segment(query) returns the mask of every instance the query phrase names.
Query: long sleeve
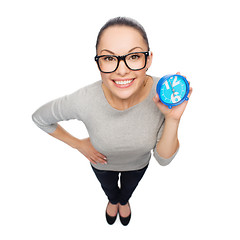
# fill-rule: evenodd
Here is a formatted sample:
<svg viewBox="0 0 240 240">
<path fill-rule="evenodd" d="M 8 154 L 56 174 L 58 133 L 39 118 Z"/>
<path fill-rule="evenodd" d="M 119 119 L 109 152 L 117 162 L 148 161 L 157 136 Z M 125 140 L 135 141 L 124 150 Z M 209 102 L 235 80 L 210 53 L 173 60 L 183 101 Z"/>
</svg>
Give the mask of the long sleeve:
<svg viewBox="0 0 240 240">
<path fill-rule="evenodd" d="M 158 163 L 162 166 L 165 166 L 171 163 L 171 162 L 175 157 L 177 154 L 179 150 L 179 147 L 177 150 L 170 158 L 166 159 L 160 156 L 157 151 L 155 146 L 154 150 L 154 154 L 153 154 Z"/>
<path fill-rule="evenodd" d="M 34 112 L 32 116 L 32 119 L 37 126 L 44 131 L 48 133 L 51 133 L 55 131 L 57 127 L 57 123 L 61 121 L 64 121 L 72 119 L 76 119 L 81 120 L 81 117 L 83 113 L 85 107 L 83 103 L 84 99 L 84 89 L 81 89 L 76 92 L 72 94 L 59 98 L 47 103 Z"/>
</svg>

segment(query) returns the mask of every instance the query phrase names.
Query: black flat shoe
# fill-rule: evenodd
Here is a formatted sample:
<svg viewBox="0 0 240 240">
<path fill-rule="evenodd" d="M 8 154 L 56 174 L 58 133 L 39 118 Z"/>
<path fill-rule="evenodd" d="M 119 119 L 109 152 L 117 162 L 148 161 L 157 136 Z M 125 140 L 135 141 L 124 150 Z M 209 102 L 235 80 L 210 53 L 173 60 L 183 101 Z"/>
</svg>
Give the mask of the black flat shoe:
<svg viewBox="0 0 240 240">
<path fill-rule="evenodd" d="M 111 225 L 114 224 L 114 223 L 116 220 L 118 212 L 117 212 L 116 216 L 112 216 L 108 215 L 107 210 L 106 208 L 106 217 L 107 223 Z"/>
<path fill-rule="evenodd" d="M 131 217 L 131 212 L 130 215 L 127 217 L 122 217 L 119 215 L 120 216 L 120 220 L 122 224 L 122 225 L 127 226 L 129 224 Z"/>
<path fill-rule="evenodd" d="M 120 220 L 122 224 L 122 225 L 127 226 L 129 224 L 131 217 L 131 211 L 130 204 L 128 203 L 130 210 L 130 215 L 127 217 L 122 217 L 120 214 L 119 212 L 119 214 Z"/>
<path fill-rule="evenodd" d="M 106 213 L 106 219 L 109 225 L 110 223 L 110 225 L 114 224 L 115 220 L 116 222 L 117 215 L 113 217 L 107 214 L 107 211 Z"/>
</svg>

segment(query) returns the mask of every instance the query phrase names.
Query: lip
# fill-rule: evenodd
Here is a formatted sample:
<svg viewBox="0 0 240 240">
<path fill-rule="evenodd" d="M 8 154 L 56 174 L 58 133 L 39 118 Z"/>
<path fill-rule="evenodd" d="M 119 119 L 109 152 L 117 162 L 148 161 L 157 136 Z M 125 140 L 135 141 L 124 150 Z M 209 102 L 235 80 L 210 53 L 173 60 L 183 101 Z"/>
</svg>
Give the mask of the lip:
<svg viewBox="0 0 240 240">
<path fill-rule="evenodd" d="M 128 88 L 129 87 L 134 83 L 135 79 L 136 78 L 130 78 L 126 79 L 113 79 L 112 81 L 116 87 L 121 88 Z M 128 84 L 120 85 L 117 84 L 113 81 L 129 81 L 130 80 L 134 80 L 132 82 Z"/>
</svg>

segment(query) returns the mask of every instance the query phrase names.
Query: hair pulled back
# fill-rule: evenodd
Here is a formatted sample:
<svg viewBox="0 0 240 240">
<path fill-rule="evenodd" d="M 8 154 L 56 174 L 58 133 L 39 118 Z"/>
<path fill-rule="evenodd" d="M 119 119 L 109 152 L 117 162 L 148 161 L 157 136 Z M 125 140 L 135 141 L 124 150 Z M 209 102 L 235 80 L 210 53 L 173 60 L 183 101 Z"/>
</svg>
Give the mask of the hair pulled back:
<svg viewBox="0 0 240 240">
<path fill-rule="evenodd" d="M 149 49 L 150 51 L 147 35 L 142 25 L 135 20 L 127 17 L 115 17 L 117 18 L 113 18 L 106 22 L 100 30 L 97 37 L 96 48 L 97 51 L 98 47 L 102 35 L 104 31 L 105 30 L 110 27 L 115 26 L 126 26 L 131 27 L 135 29 L 140 33 L 144 40 L 147 46 L 149 52 Z"/>
</svg>

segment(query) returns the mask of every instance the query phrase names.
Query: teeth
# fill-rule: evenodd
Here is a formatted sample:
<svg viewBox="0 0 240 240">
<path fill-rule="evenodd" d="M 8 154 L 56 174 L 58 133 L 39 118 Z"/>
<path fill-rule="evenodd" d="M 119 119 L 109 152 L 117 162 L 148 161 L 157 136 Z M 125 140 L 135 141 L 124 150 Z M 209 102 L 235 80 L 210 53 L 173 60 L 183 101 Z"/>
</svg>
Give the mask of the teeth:
<svg viewBox="0 0 240 240">
<path fill-rule="evenodd" d="M 127 80 L 125 81 L 114 81 L 116 84 L 121 85 L 128 84 L 132 82 L 134 80 Z"/>
</svg>

